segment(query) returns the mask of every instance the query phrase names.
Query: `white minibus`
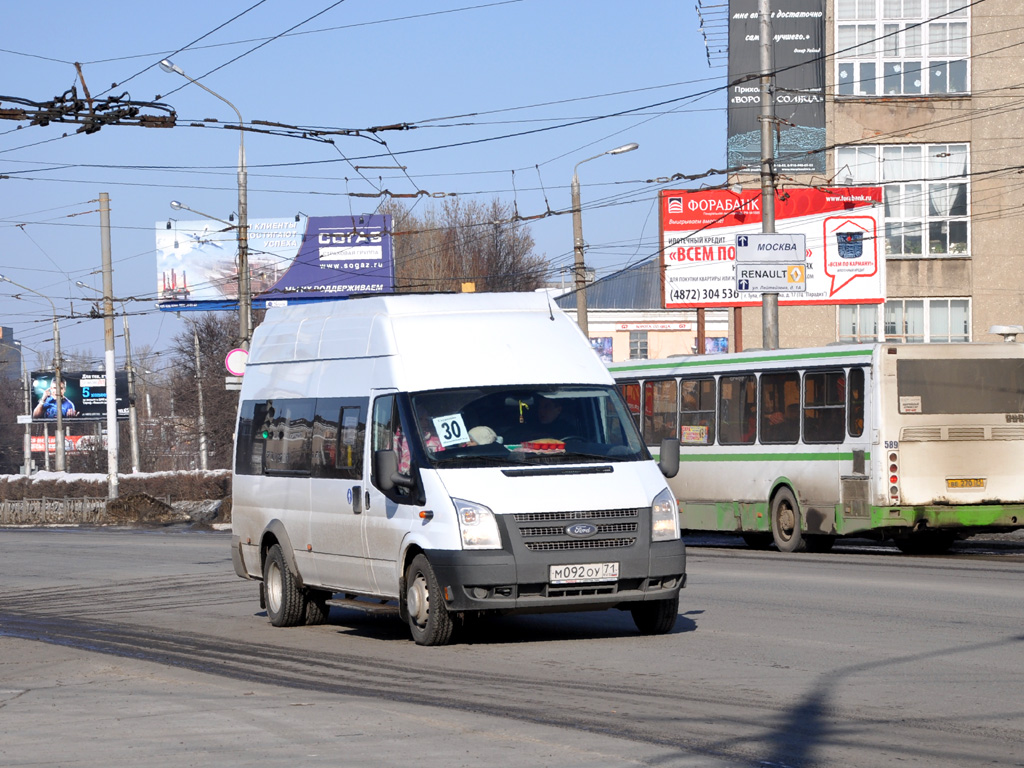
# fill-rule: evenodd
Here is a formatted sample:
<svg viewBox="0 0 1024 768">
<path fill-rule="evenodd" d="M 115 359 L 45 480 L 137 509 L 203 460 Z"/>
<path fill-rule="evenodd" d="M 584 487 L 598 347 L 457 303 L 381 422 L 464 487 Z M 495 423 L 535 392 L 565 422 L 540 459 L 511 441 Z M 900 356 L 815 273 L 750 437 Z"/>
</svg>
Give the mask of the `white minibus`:
<svg viewBox="0 0 1024 768">
<path fill-rule="evenodd" d="M 675 625 L 686 572 L 676 502 L 664 479 L 679 469 L 670 449 L 661 465 L 652 461 L 608 372 L 574 323 L 542 294 L 514 294 L 391 295 L 273 308 L 255 332 L 241 390 L 233 477 L 232 552 L 235 571 L 243 578 L 261 580 L 261 599 L 274 626 L 322 623 L 331 605 L 394 601 L 419 645 L 449 643 L 455 628 L 481 614 L 628 609 L 642 634 L 667 633 Z"/>
</svg>

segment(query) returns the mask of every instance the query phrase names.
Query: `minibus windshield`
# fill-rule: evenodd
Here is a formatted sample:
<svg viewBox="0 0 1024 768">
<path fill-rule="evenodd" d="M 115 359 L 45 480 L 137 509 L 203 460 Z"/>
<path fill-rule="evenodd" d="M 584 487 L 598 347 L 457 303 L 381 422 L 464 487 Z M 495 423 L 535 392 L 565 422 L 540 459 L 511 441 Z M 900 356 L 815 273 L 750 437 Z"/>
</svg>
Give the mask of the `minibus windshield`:
<svg viewBox="0 0 1024 768">
<path fill-rule="evenodd" d="M 496 464 L 561 464 L 594 461 L 635 461 L 650 458 L 617 391 L 611 386 L 542 386 L 482 387 L 421 392 L 411 395 L 411 405 L 425 453 L 434 466 L 492 466 Z"/>
</svg>

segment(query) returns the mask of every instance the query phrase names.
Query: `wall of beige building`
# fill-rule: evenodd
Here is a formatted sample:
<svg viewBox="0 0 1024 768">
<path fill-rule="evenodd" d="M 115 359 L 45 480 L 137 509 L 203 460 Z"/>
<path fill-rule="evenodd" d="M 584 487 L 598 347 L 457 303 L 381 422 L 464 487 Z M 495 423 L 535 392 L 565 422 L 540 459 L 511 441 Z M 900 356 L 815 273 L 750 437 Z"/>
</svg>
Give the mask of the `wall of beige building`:
<svg viewBox="0 0 1024 768">
<path fill-rule="evenodd" d="M 972 7 L 971 76 L 970 94 L 960 97 L 887 97 L 834 99 L 829 92 L 826 104 L 827 144 L 830 148 L 847 144 L 969 143 L 971 178 L 969 256 L 888 259 L 886 263 L 886 298 L 970 297 L 972 341 L 995 341 L 988 328 L 997 324 L 1024 324 L 1024 114 L 1018 86 L 1024 68 L 1019 29 L 1021 0 L 987 0 Z M 783 347 L 815 346 L 836 342 L 838 335 L 838 308 L 832 307 L 780 307 L 779 342 Z M 761 308 L 743 309 L 743 348 L 762 347 Z M 779 180 L 779 187 L 831 184 L 836 174 L 834 152 L 828 152 L 826 177 L 802 176 Z M 828 0 L 826 24 L 827 50 L 835 51 L 834 1 Z M 830 58 L 826 72 L 827 83 L 835 82 L 835 67 Z M 744 186 L 757 186 L 758 180 L 744 177 Z"/>
</svg>

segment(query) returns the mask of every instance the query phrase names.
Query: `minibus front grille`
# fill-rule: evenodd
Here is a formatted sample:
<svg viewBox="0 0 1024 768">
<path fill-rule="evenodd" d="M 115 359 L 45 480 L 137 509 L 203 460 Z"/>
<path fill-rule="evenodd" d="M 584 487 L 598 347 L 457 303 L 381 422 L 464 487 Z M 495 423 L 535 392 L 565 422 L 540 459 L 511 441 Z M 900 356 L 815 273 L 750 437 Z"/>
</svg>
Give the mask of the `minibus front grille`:
<svg viewBox="0 0 1024 768">
<path fill-rule="evenodd" d="M 518 539 L 528 552 L 561 552 L 616 549 L 635 546 L 645 521 L 649 519 L 650 511 L 643 508 L 622 508 L 616 509 L 581 511 L 560 511 L 512 514 L 509 533 Z M 570 529 L 578 535 L 570 535 Z M 576 529 L 583 528 L 582 534 Z"/>
<path fill-rule="evenodd" d="M 549 551 L 573 551 L 627 547 L 634 545 L 636 541 L 635 537 L 628 538 L 598 539 L 551 541 L 529 541 L 525 543 L 527 549 L 534 552 Z"/>
<path fill-rule="evenodd" d="M 593 520 L 615 518 L 639 518 L 642 510 L 633 508 L 622 509 L 589 511 L 574 511 L 531 513 L 517 513 L 513 515 L 515 521 L 521 523 L 525 522 L 531 523 L 555 521 Z"/>
<path fill-rule="evenodd" d="M 524 538 L 531 537 L 539 537 L 543 536 L 556 537 L 564 534 L 564 527 L 556 526 L 540 526 L 536 527 L 524 527 L 520 528 L 520 533 Z M 635 533 L 638 528 L 638 524 L 634 522 L 632 523 L 623 523 L 601 524 L 597 525 L 597 535 L 615 533 Z"/>
</svg>

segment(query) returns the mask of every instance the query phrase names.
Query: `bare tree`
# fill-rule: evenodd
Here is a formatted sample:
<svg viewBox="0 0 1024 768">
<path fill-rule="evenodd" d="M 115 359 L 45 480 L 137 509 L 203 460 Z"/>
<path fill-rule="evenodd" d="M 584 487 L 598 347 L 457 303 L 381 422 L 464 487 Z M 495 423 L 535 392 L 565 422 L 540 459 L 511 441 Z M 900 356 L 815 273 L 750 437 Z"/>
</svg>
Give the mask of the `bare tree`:
<svg viewBox="0 0 1024 768">
<path fill-rule="evenodd" d="M 410 209 L 392 200 L 381 209 L 393 217 L 396 281 L 398 291 L 459 291 L 466 282 L 473 283 L 478 291 L 531 291 L 543 286 L 548 269 L 547 259 L 534 253 L 534 241 L 527 225 L 513 220 L 511 207 L 496 198 L 488 205 L 456 199 L 443 201 L 439 210 L 431 208 L 417 216 Z"/>
<path fill-rule="evenodd" d="M 169 393 L 174 403 L 174 414 L 171 418 L 177 450 L 189 453 L 194 457 L 194 467 L 202 466 L 199 458 L 200 430 L 198 387 L 203 387 L 205 433 L 209 469 L 230 468 L 233 446 L 233 437 L 239 392 L 225 389 L 225 375 L 224 360 L 228 352 L 234 347 L 237 336 L 237 320 L 234 314 L 202 313 L 189 322 L 189 329 L 175 336 L 171 346 L 172 368 L 169 374 Z M 195 335 L 199 338 L 199 363 L 200 377 L 196 376 Z"/>
<path fill-rule="evenodd" d="M 23 429 L 17 425 L 17 415 L 24 413 L 23 396 L 23 387 L 21 378 L 0 376 L 0 474 L 16 474 L 23 460 Z"/>
</svg>

